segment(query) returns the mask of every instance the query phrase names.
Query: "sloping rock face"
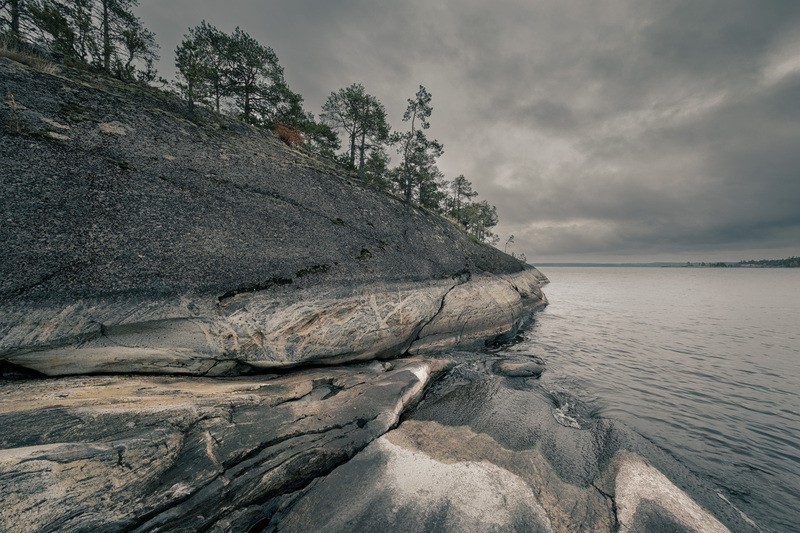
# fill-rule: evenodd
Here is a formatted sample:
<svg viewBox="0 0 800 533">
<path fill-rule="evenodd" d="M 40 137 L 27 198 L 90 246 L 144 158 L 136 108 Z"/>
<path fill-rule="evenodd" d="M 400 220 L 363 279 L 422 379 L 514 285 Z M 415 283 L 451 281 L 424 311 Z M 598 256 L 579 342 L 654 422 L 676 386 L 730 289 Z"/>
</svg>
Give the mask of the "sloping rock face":
<svg viewBox="0 0 800 533">
<path fill-rule="evenodd" d="M 232 375 L 264 369 L 381 358 L 457 345 L 478 344 L 513 331 L 525 315 L 545 302 L 539 288 L 544 279 L 539 272 L 492 248 L 472 241 L 451 222 L 373 189 L 338 169 L 285 146 L 270 133 L 204 111 L 189 115 L 182 102 L 164 93 L 72 71 L 50 76 L 0 57 L 0 145 L 3 224 L 0 231 L 0 362 L 52 376 L 120 372 Z"/>
</svg>

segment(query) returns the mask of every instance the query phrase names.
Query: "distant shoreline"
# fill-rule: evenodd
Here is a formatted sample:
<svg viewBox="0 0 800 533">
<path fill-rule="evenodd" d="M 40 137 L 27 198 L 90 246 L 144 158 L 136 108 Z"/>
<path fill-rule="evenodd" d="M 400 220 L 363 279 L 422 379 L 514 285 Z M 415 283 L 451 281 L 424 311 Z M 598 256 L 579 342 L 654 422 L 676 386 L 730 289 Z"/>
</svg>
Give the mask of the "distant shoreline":
<svg viewBox="0 0 800 533">
<path fill-rule="evenodd" d="M 638 263 L 603 263 L 581 262 L 536 262 L 537 267 L 619 267 L 642 268 L 800 268 L 800 258 L 795 257 L 787 259 L 773 260 L 743 261 L 737 262 L 660 262 Z"/>
</svg>

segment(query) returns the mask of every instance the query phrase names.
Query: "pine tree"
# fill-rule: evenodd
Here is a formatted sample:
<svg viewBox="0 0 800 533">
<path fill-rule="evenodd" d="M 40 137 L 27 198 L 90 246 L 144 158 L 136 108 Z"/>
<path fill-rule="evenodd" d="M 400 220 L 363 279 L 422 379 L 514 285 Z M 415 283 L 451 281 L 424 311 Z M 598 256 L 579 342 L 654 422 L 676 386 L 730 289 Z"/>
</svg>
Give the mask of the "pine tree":
<svg viewBox="0 0 800 533">
<path fill-rule="evenodd" d="M 51 2 L 31 3 L 28 7 L 28 14 L 31 24 L 37 28 L 47 39 L 46 44 L 52 54 L 69 58 L 78 58 L 78 53 L 76 46 L 77 40 L 75 30 L 69 16 L 69 12 L 64 6 Z"/>
<path fill-rule="evenodd" d="M 271 96 L 270 92 L 276 84 L 283 81 L 283 70 L 278 63 L 278 58 L 272 49 L 262 45 L 247 33 L 237 27 L 230 39 L 230 65 L 228 70 L 229 88 L 230 94 L 234 97 L 244 119 L 258 124 L 259 118 L 256 113 L 263 113 L 265 106 L 265 101 L 269 101 Z"/>
<path fill-rule="evenodd" d="M 222 98 L 227 95 L 230 85 L 228 74 L 231 64 L 231 37 L 225 33 L 207 23 L 203 20 L 200 25 L 191 30 L 201 52 L 201 58 L 207 81 L 209 83 L 215 110 L 219 113 Z"/>
<path fill-rule="evenodd" d="M 195 104 L 204 101 L 211 93 L 211 79 L 213 75 L 206 56 L 207 52 L 202 42 L 191 29 L 190 34 L 186 35 L 175 51 L 175 65 L 178 70 L 178 81 L 177 85 L 182 95 L 188 101 L 190 110 L 194 110 Z"/>
<path fill-rule="evenodd" d="M 7 27 L 14 38 L 46 49 L 54 55 L 62 57 L 66 60 L 82 61 L 125 80 L 139 79 L 143 81 L 150 81 L 155 78 L 154 62 L 158 59 L 155 36 L 131 10 L 139 4 L 137 0 L 0 0 L 0 26 Z"/>
<path fill-rule="evenodd" d="M 367 94 L 363 84 L 354 84 L 331 93 L 323 106 L 322 120 L 334 129 L 341 129 L 347 134 L 349 142 L 348 158 L 349 164 L 352 168 L 356 168 L 356 158 L 359 176 L 363 179 L 365 175 L 365 167 L 369 150 L 374 147 L 379 148 L 388 140 L 390 128 L 387 121 L 385 108 L 381 102 L 374 96 Z"/>
<path fill-rule="evenodd" d="M 142 24 L 141 20 L 130 12 L 119 13 L 121 25 L 118 30 L 117 40 L 119 47 L 115 56 L 115 75 L 121 79 L 131 80 L 138 77 L 140 81 L 149 82 L 155 78 L 154 62 L 158 59 L 158 45 L 155 40 L 155 35 Z M 139 60 L 142 67 L 137 70 L 133 64 L 135 60 Z"/>
<path fill-rule="evenodd" d="M 363 179 L 377 188 L 381 190 L 389 190 L 391 186 L 391 181 L 388 172 L 389 156 L 383 146 L 375 146 L 370 149 L 364 165 Z"/>
<path fill-rule="evenodd" d="M 29 0 L 5 0 L 0 2 L 0 29 L 4 30 L 13 41 L 22 41 L 24 34 L 24 22 L 27 16 Z"/>
<path fill-rule="evenodd" d="M 450 185 L 453 195 L 453 202 L 450 214 L 461 223 L 464 224 L 462 213 L 462 209 L 464 205 L 469 203 L 473 197 L 477 196 L 478 193 L 472 189 L 472 183 L 462 174 L 455 178 Z"/>
<path fill-rule="evenodd" d="M 425 87 L 420 85 L 414 99 L 410 99 L 402 120 L 409 123 L 409 130 L 404 133 L 394 135 L 393 140 L 398 146 L 398 152 L 402 157 L 402 190 L 405 201 L 411 202 L 413 195 L 414 186 L 420 184 L 424 170 L 436 160 L 443 152 L 443 146 L 436 140 L 429 141 L 422 130 L 430 128 L 429 118 L 432 113 L 431 101 L 432 97 Z"/>
</svg>

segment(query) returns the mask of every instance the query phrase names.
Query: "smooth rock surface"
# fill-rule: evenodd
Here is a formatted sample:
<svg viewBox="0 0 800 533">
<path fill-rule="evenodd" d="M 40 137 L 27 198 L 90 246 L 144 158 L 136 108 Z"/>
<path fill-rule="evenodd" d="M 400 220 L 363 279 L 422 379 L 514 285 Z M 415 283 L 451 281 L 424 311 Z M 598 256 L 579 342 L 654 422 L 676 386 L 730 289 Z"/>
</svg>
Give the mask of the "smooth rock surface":
<svg viewBox="0 0 800 533">
<path fill-rule="evenodd" d="M 132 376 L 85 377 L 0 383 L 0 495 L 0 531 L 197 531 L 215 527 L 237 531 L 244 530 L 271 516 L 270 500 L 296 490 L 336 467 L 396 424 L 402 411 L 417 400 L 432 377 L 451 364 L 446 360 L 405 359 L 389 365 L 378 363 L 302 371 L 279 377 L 195 378 Z"/>
<path fill-rule="evenodd" d="M 499 374 L 509 377 L 531 377 L 538 378 L 544 372 L 545 368 L 541 360 L 526 360 L 508 358 L 498 361 L 493 366 L 493 371 Z"/>
<path fill-rule="evenodd" d="M 462 362 L 432 386 L 421 403 L 395 428 L 323 478 L 285 499 L 265 531 L 545 531 L 549 532 L 612 531 L 750 532 L 755 530 L 705 484 L 657 448 L 623 426 L 593 415 L 574 398 L 569 402 L 560 401 L 531 377 L 504 377 L 489 370 L 507 359 L 489 354 L 457 354 Z M 564 415 L 574 419 L 575 425 L 563 423 L 557 414 L 568 403 L 573 406 Z M 337 495 L 347 493 L 346 505 Z"/>
<path fill-rule="evenodd" d="M 502 276 L 486 276 L 454 286 L 445 296 L 440 311 L 419 331 L 419 338 L 411 347 L 411 353 L 423 353 L 452 348 L 458 349 L 481 348 L 489 341 L 500 340 L 513 335 L 532 312 L 547 303 L 540 289 L 540 274 L 534 269 L 528 269 L 518 274 Z"/>
<path fill-rule="evenodd" d="M 653 530 L 656 522 L 678 523 L 684 531 L 698 531 L 710 533 L 726 533 L 730 530 L 677 487 L 659 471 L 637 457 L 626 457 L 622 453 L 623 457 L 618 458 L 617 473 L 615 480 L 615 489 L 617 513 L 621 533 Z"/>
</svg>

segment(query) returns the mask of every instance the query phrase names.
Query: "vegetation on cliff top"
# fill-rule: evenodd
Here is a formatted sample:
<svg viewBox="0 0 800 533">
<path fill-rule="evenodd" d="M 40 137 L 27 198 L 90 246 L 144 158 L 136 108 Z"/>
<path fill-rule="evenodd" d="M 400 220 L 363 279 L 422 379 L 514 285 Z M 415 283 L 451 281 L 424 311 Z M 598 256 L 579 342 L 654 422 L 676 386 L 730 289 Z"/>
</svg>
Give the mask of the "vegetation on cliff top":
<svg viewBox="0 0 800 533">
<path fill-rule="evenodd" d="M 359 83 L 333 91 L 326 101 L 318 118 L 303 108 L 303 97 L 289 88 L 275 52 L 238 28 L 228 35 L 205 21 L 189 30 L 175 52 L 177 80 L 170 82 L 158 77 L 154 67 L 159 52 L 155 36 L 133 12 L 139 0 L 0 0 L 0 36 L 6 56 L 12 58 L 18 52 L 37 54 L 72 66 L 101 72 L 127 82 L 156 83 L 178 94 L 187 102 L 190 115 L 198 105 L 229 115 L 275 132 L 286 144 L 334 161 L 375 187 L 453 219 L 475 239 L 495 244 L 500 240 L 491 230 L 498 222 L 497 209 L 485 201 L 477 201 L 471 182 L 461 175 L 448 182 L 436 163 L 445 150 L 442 143 L 425 135 L 433 109 L 431 95 L 423 85 L 408 103 L 403 119 L 405 131 L 392 131 L 384 105 Z M 345 149 L 340 154 L 340 132 L 346 137 Z M 393 166 L 390 152 L 396 152 L 399 161 Z"/>
</svg>

